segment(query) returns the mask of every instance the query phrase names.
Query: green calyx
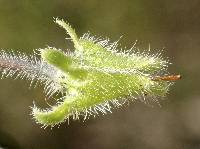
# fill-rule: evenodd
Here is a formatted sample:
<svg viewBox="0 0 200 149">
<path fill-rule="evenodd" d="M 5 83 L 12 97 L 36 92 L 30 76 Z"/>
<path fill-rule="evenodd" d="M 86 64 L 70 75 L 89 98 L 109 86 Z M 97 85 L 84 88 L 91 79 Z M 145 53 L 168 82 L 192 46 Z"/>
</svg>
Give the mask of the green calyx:
<svg viewBox="0 0 200 149">
<path fill-rule="evenodd" d="M 41 59 L 61 71 L 57 81 L 64 89 L 64 96 L 61 101 L 50 109 L 41 110 L 34 106 L 32 114 L 37 122 L 46 126 L 54 126 L 63 122 L 71 117 L 75 119 L 83 118 L 85 120 L 91 115 L 95 116 L 100 112 L 104 114 L 111 112 L 112 108 L 118 107 L 127 101 L 134 100 L 138 98 L 145 100 L 146 97 L 156 98 L 165 96 L 171 83 L 167 81 L 156 81 L 151 78 L 161 72 L 166 70 L 168 62 L 164 60 L 159 55 L 151 55 L 147 53 L 138 53 L 130 52 L 133 54 L 122 52 L 117 52 L 117 42 L 109 43 L 108 40 L 97 40 L 87 34 L 80 38 L 76 34 L 69 24 L 62 20 L 56 19 L 55 22 L 65 29 L 74 44 L 75 52 L 71 54 L 67 54 L 55 48 L 48 48 L 41 50 Z"/>
</svg>

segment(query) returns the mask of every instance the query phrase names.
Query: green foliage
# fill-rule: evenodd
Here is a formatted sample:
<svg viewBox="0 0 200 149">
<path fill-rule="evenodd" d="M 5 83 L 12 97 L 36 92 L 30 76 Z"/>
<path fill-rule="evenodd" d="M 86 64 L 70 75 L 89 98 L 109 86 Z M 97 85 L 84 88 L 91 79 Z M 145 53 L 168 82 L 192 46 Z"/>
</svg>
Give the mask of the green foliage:
<svg viewBox="0 0 200 149">
<path fill-rule="evenodd" d="M 113 109 L 113 108 L 118 107 L 129 101 L 139 99 L 145 100 L 147 97 L 154 99 L 165 96 L 171 83 L 169 81 L 157 80 L 151 79 L 160 73 L 165 73 L 168 63 L 167 61 L 163 60 L 159 53 L 155 55 L 151 55 L 148 53 L 143 53 L 137 52 L 135 47 L 132 48 L 123 52 L 117 49 L 118 42 L 111 43 L 108 39 L 99 39 L 92 36 L 88 33 L 79 38 L 69 24 L 63 21 L 55 18 L 55 22 L 65 29 L 74 44 L 75 52 L 71 53 L 65 53 L 62 51 L 55 48 L 48 47 L 44 49 L 40 49 L 41 60 L 37 60 L 33 62 L 32 58 L 26 57 L 25 61 L 21 64 L 20 61 L 21 56 L 15 56 L 17 61 L 15 65 L 10 65 L 7 71 L 4 66 L 2 69 L 4 73 L 9 74 L 9 70 L 19 74 L 20 70 L 15 68 L 22 68 L 22 73 L 29 78 L 29 69 L 34 71 L 34 75 L 30 77 L 32 81 L 36 79 L 45 83 L 45 89 L 48 95 L 52 95 L 57 92 L 61 92 L 63 96 L 56 105 L 48 109 L 41 110 L 34 105 L 32 109 L 32 114 L 37 123 L 41 123 L 44 127 L 48 126 L 52 127 L 63 122 L 71 117 L 76 120 L 80 117 L 84 120 L 92 116 L 98 115 L 99 112 L 105 114 Z M 3 58 L 1 56 L 0 63 L 3 64 Z M 15 57 L 8 54 L 7 57 Z"/>
</svg>

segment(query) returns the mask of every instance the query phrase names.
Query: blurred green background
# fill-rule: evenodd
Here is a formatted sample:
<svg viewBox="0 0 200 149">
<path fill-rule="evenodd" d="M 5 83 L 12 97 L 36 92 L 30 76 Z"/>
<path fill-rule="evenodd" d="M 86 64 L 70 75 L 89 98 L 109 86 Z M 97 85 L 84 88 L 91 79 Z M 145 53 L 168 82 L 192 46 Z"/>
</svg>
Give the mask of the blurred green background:
<svg viewBox="0 0 200 149">
<path fill-rule="evenodd" d="M 66 123 L 62 124 L 59 128 L 47 129 L 42 129 L 34 121 L 30 115 L 30 108 L 33 104 L 34 99 L 38 105 L 44 105 L 45 103 L 42 87 L 29 89 L 29 82 L 22 80 L 18 80 L 6 79 L 0 80 L 0 145 L 9 148 L 34 148 L 39 149 L 70 148 L 87 149 L 91 148 L 100 149 L 130 149 L 134 148 L 145 149 L 175 149 L 200 148 L 200 93 L 199 89 L 200 75 L 200 0 L 175 0 L 171 1 L 167 0 L 98 0 L 42 0 L 0 0 L 0 48 L 8 50 L 20 51 L 28 54 L 32 53 L 34 49 L 46 47 L 48 45 L 64 49 L 68 49 L 72 48 L 72 44 L 64 39 L 66 37 L 65 32 L 53 23 L 53 17 L 59 17 L 69 21 L 80 35 L 88 31 L 97 36 L 105 36 L 110 37 L 112 41 L 117 40 L 122 34 L 121 47 L 131 47 L 136 40 L 138 40 L 137 46 L 141 49 L 147 49 L 150 43 L 154 52 L 165 47 L 162 55 L 167 58 L 173 63 L 168 70 L 172 73 L 179 73 L 183 76 L 182 80 L 176 82 L 171 89 L 169 94 L 161 103 L 162 107 L 156 106 L 152 107 L 139 102 L 131 104 L 130 106 L 115 110 L 110 114 L 93 119 L 92 118 L 86 122 L 70 121 L 70 126 Z"/>
</svg>

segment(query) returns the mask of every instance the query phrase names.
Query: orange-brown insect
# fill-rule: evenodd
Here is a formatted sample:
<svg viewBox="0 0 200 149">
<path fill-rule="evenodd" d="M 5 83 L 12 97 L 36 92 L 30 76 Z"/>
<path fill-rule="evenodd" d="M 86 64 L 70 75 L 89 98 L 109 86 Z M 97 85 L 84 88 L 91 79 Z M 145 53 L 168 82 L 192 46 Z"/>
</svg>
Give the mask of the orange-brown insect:
<svg viewBox="0 0 200 149">
<path fill-rule="evenodd" d="M 156 76 L 153 78 L 151 79 L 154 81 L 162 81 L 160 80 L 167 81 L 175 81 L 181 79 L 181 75 L 171 75 L 169 76 Z"/>
</svg>

